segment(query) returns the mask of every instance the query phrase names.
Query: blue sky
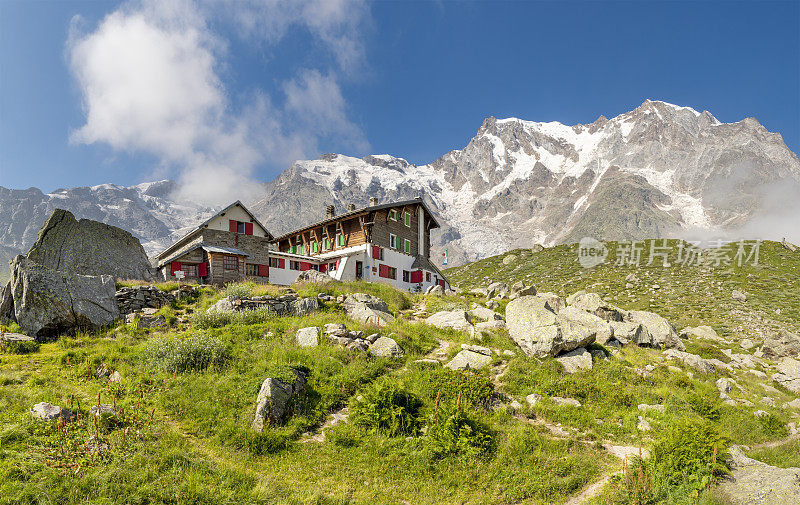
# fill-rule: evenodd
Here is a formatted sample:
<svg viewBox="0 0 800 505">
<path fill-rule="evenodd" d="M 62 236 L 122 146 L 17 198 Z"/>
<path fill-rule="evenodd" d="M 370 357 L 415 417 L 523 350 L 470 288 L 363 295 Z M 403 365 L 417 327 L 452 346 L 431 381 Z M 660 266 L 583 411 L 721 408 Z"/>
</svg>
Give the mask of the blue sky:
<svg viewBox="0 0 800 505">
<path fill-rule="evenodd" d="M 419 164 L 430 162 L 449 150 L 464 147 L 487 115 L 580 124 L 630 111 L 648 97 L 709 111 L 726 123 L 754 116 L 771 131 L 780 132 L 791 150 L 800 151 L 800 2 L 362 2 L 357 0 L 313 1 L 302 4 L 281 1 L 221 3 L 215 0 L 160 2 L 31 2 L 0 0 L 0 185 L 15 188 L 39 187 L 44 190 L 109 182 L 125 185 L 166 177 L 178 179 L 191 195 L 206 199 L 209 179 L 229 181 L 225 189 L 216 184 L 215 193 L 235 192 L 250 181 L 271 180 L 293 160 L 332 151 L 352 155 L 389 153 Z"/>
</svg>

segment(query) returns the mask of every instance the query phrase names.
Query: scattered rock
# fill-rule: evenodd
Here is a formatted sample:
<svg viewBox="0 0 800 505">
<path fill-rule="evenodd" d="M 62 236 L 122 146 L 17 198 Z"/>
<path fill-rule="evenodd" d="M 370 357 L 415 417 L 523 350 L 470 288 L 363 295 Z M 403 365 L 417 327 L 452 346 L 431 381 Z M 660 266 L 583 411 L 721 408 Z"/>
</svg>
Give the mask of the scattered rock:
<svg viewBox="0 0 800 505">
<path fill-rule="evenodd" d="M 638 415 L 638 419 L 637 428 L 640 431 L 651 431 L 651 426 L 649 422 L 643 417 Z"/>
<path fill-rule="evenodd" d="M 320 328 L 318 327 L 307 327 L 298 329 L 296 336 L 296 341 L 299 346 L 304 347 L 317 347 L 319 342 L 318 340 Z"/>
<path fill-rule="evenodd" d="M 260 431 L 271 424 L 282 424 L 290 413 L 292 404 L 304 389 L 307 382 L 307 373 L 298 369 L 291 369 L 296 379 L 292 382 L 284 382 L 275 378 L 268 378 L 263 381 L 257 398 L 255 416 L 252 426 L 255 430 Z"/>
<path fill-rule="evenodd" d="M 462 350 L 449 362 L 444 366 L 453 370 L 472 370 L 481 368 L 491 363 L 492 359 L 490 349 L 488 354 L 476 351 L 469 348 L 462 348 Z M 474 348 L 478 348 L 478 346 L 469 346 Z M 483 350 L 487 348 L 479 348 Z"/>
<path fill-rule="evenodd" d="M 612 321 L 608 323 L 611 327 L 613 331 L 614 339 L 615 340 L 624 345 L 632 342 L 636 344 L 642 342 L 646 345 L 652 342 L 652 338 L 645 326 L 639 323 L 629 322 L 620 322 Z"/>
<path fill-rule="evenodd" d="M 747 301 L 747 297 L 745 294 L 738 290 L 733 290 L 731 294 L 732 299 L 743 303 Z"/>
<path fill-rule="evenodd" d="M 494 311 L 476 304 L 473 304 L 470 311 L 468 315 L 485 322 L 487 321 L 502 320 L 502 316 Z"/>
<path fill-rule="evenodd" d="M 768 412 L 762 410 L 758 410 L 754 412 L 754 416 L 757 418 L 759 418 L 770 415 L 768 413 Z"/>
<path fill-rule="evenodd" d="M 369 347 L 370 354 L 381 357 L 401 357 L 405 354 L 403 350 L 395 340 L 389 337 L 381 336 L 374 341 Z"/>
<path fill-rule="evenodd" d="M 728 343 L 726 340 L 719 336 L 713 328 L 704 324 L 703 326 L 693 327 L 689 327 L 682 330 L 681 335 L 684 338 L 694 337 L 704 339 L 716 341 L 722 343 Z"/>
<path fill-rule="evenodd" d="M 734 383 L 731 379 L 725 378 L 719 378 L 716 382 L 717 389 L 722 393 L 730 393 L 731 390 Z"/>
<path fill-rule="evenodd" d="M 123 287 L 116 291 L 115 296 L 119 309 L 121 315 L 127 315 L 140 312 L 146 315 L 151 315 L 160 308 L 166 306 L 170 306 L 176 298 L 172 294 L 162 291 L 155 286 L 149 285 L 139 285 L 141 286 Z"/>
<path fill-rule="evenodd" d="M 56 419 L 62 417 L 69 418 L 69 412 L 61 407 L 45 402 L 41 402 L 34 405 L 31 411 L 32 415 L 38 419 L 47 420 Z"/>
<path fill-rule="evenodd" d="M 143 316 L 138 320 L 137 325 L 137 329 L 154 329 L 158 328 L 160 329 L 167 328 L 168 324 L 166 318 L 162 315 L 155 316 Z"/>
<path fill-rule="evenodd" d="M 327 274 L 313 269 L 309 269 L 300 273 L 297 277 L 294 284 L 308 283 L 317 284 L 341 283 L 339 281 Z"/>
<path fill-rule="evenodd" d="M 608 322 L 612 321 L 623 322 L 623 310 L 613 306 L 602 299 L 598 293 L 588 293 L 580 291 L 567 298 L 566 302 L 567 304 L 590 313 Z"/>
<path fill-rule="evenodd" d="M 755 345 L 750 339 L 749 339 L 745 338 L 740 341 L 740 347 L 744 350 L 748 350 L 756 346 Z"/>
<path fill-rule="evenodd" d="M 429 286 L 426 290 L 425 295 L 427 296 L 428 295 L 441 296 L 445 294 L 443 289 L 442 286 L 437 284 L 438 285 Z"/>
<path fill-rule="evenodd" d="M 675 359 L 681 362 L 685 365 L 696 369 L 704 373 L 708 373 L 710 374 L 715 372 L 717 367 L 716 367 L 715 363 L 710 360 L 701 358 L 702 357 L 696 355 L 674 349 L 665 350 L 664 356 L 667 358 Z"/>
<path fill-rule="evenodd" d="M 516 255 L 512 254 L 509 254 L 503 258 L 502 262 L 504 265 L 508 265 L 516 261 L 517 259 Z"/>
<path fill-rule="evenodd" d="M 555 358 L 562 366 L 565 372 L 571 374 L 586 370 L 592 370 L 592 356 L 586 349 L 582 347 L 561 355 L 560 355 Z"/>
<path fill-rule="evenodd" d="M 490 300 L 486 302 L 486 307 L 493 310 L 499 308 L 500 304 L 495 300 Z"/>
<path fill-rule="evenodd" d="M 562 332 L 567 340 L 582 340 L 588 338 L 588 334 L 594 336 L 593 341 L 603 345 L 607 343 L 614 335 L 613 329 L 608 322 L 597 316 L 579 309 L 574 306 L 568 306 L 560 311 L 557 316 Z"/>
<path fill-rule="evenodd" d="M 509 287 L 506 283 L 498 282 L 494 282 L 489 285 L 486 289 L 486 297 L 490 299 L 498 298 L 503 299 L 508 298 L 510 291 Z"/>
<path fill-rule="evenodd" d="M 90 413 L 95 416 L 99 417 L 103 415 L 115 415 L 115 410 L 112 404 L 99 404 L 97 405 L 93 405 L 90 409 Z"/>
<path fill-rule="evenodd" d="M 511 291 L 510 298 L 515 299 L 521 296 L 537 295 L 537 289 L 533 286 L 526 286 L 523 281 L 518 281 L 511 286 Z"/>
<path fill-rule="evenodd" d="M 532 407 L 536 405 L 543 397 L 541 395 L 533 393 L 526 396 L 526 401 L 528 405 Z"/>
<path fill-rule="evenodd" d="M 453 311 L 444 311 L 438 312 L 429 317 L 424 321 L 428 324 L 440 328 L 450 328 L 458 330 L 464 330 L 472 327 L 469 316 L 465 310 L 455 310 Z"/>
<path fill-rule="evenodd" d="M 776 402 L 773 398 L 769 397 L 763 397 L 761 401 L 761 403 L 762 403 L 769 406 L 776 406 Z"/>
<path fill-rule="evenodd" d="M 556 404 L 560 406 L 565 406 L 580 407 L 583 405 L 577 400 L 572 398 L 554 397 L 550 397 Z"/>
<path fill-rule="evenodd" d="M 115 370 L 109 377 L 109 382 L 114 382 L 116 383 L 121 382 L 122 378 L 120 373 L 119 372 Z"/>
<path fill-rule="evenodd" d="M 548 300 L 539 296 L 524 296 L 510 302 L 506 308 L 506 317 L 510 338 L 529 356 L 541 357 L 552 356 L 586 346 L 594 342 L 597 331 L 565 317 L 560 317 L 548 308 Z"/>
</svg>

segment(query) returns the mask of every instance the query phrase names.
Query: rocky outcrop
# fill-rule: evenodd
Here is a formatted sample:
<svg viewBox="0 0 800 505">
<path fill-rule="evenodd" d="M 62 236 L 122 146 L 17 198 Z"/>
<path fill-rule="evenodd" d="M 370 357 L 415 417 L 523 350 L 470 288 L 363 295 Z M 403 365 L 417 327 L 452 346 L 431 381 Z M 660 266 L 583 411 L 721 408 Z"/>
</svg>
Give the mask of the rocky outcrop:
<svg viewBox="0 0 800 505">
<path fill-rule="evenodd" d="M 747 457 L 739 447 L 734 445 L 729 448 L 731 472 L 730 478 L 723 480 L 719 486 L 722 491 L 730 497 L 731 501 L 737 505 L 783 505 L 793 503 L 800 503 L 800 468 L 778 468 Z"/>
<path fill-rule="evenodd" d="M 282 424 L 291 413 L 293 407 L 299 403 L 299 397 L 307 383 L 307 371 L 293 368 L 291 372 L 294 376 L 294 380 L 286 381 L 275 378 L 268 378 L 263 381 L 256 401 L 255 417 L 251 426 L 259 432 L 271 425 Z"/>
<path fill-rule="evenodd" d="M 127 231 L 100 222 L 87 219 L 76 220 L 71 212 L 57 208 L 45 222 L 39 233 L 36 241 L 26 255 L 27 259 L 47 268 L 75 275 L 109 275 L 116 279 L 137 279 L 149 281 L 155 279 L 155 273 L 140 242 Z"/>
<path fill-rule="evenodd" d="M 77 330 L 94 332 L 113 323 L 120 315 L 115 297 L 115 283 L 113 278 L 107 275 L 99 276 L 75 275 L 46 268 L 30 261 L 23 256 L 18 256 L 12 263 L 12 277 L 10 288 L 13 301 L 14 318 L 25 333 L 40 340 L 44 340 Z"/>
<path fill-rule="evenodd" d="M 777 367 L 777 372 L 772 377 L 774 381 L 791 391 L 797 394 L 800 394 L 800 361 L 795 359 L 786 357 L 781 360 Z"/>
</svg>

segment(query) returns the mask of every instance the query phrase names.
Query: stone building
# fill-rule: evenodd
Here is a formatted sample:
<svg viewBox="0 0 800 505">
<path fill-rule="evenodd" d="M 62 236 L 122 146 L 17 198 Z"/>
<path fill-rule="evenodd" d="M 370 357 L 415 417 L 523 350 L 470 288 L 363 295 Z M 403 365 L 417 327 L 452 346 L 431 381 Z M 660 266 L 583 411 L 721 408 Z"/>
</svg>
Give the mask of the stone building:
<svg viewBox="0 0 800 505">
<path fill-rule="evenodd" d="M 269 244 L 274 237 L 240 201 L 236 201 L 197 227 L 157 256 L 157 265 L 159 277 L 164 280 L 176 280 L 175 272 L 182 271 L 187 281 L 205 284 L 221 284 L 246 280 L 252 280 L 263 283 L 269 282 Z"/>
</svg>

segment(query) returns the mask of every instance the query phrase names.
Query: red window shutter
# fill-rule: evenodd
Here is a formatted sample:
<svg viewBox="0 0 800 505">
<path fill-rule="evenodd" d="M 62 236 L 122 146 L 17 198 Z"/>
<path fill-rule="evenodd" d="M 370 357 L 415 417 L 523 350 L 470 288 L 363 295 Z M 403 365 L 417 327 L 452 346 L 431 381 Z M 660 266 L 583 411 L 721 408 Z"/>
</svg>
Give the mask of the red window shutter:
<svg viewBox="0 0 800 505">
<path fill-rule="evenodd" d="M 204 277 L 208 275 L 207 268 L 208 264 L 204 262 L 198 265 L 198 274 L 200 277 Z"/>
<path fill-rule="evenodd" d="M 319 271 L 322 273 L 327 273 L 328 264 L 321 264 L 319 267 Z"/>
<path fill-rule="evenodd" d="M 181 269 L 181 263 L 179 262 L 172 262 L 171 265 L 171 275 L 173 275 L 174 277 L 175 272 Z"/>
<path fill-rule="evenodd" d="M 235 220 L 229 220 L 229 231 L 235 233 L 238 231 L 238 222 Z"/>
<path fill-rule="evenodd" d="M 285 259 L 281 258 L 279 259 L 278 260 L 278 268 L 284 269 L 285 267 Z"/>
<path fill-rule="evenodd" d="M 253 235 L 253 223 L 245 223 L 245 234 L 248 235 Z"/>
<path fill-rule="evenodd" d="M 379 266 L 379 276 L 384 278 L 388 278 L 388 271 L 389 267 L 387 265 L 381 264 Z"/>
<path fill-rule="evenodd" d="M 267 277 L 269 276 L 269 265 L 265 265 L 261 264 L 263 265 L 258 265 L 258 276 Z"/>
<path fill-rule="evenodd" d="M 300 271 L 306 271 L 310 269 L 311 268 L 311 264 L 307 262 L 301 262 L 300 265 Z"/>
<path fill-rule="evenodd" d="M 438 281 L 440 286 L 443 288 L 445 288 L 445 280 L 443 279 L 441 279 Z"/>
<path fill-rule="evenodd" d="M 418 283 L 422 282 L 422 272 L 421 270 L 419 271 L 412 271 L 410 275 L 410 281 L 413 283 Z"/>
<path fill-rule="evenodd" d="M 378 259 L 380 258 L 380 247 L 378 246 L 373 246 L 373 258 Z"/>
</svg>

